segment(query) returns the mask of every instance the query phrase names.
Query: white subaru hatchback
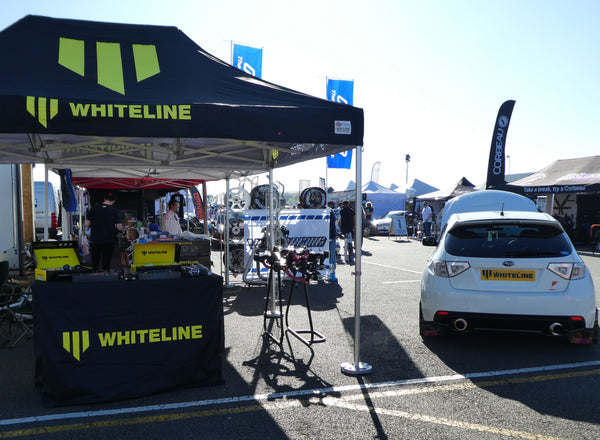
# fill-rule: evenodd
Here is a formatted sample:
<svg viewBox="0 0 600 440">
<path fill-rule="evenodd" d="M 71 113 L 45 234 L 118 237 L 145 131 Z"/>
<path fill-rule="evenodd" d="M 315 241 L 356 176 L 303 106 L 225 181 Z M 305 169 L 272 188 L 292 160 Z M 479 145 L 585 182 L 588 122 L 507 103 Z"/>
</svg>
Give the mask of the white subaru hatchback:
<svg viewBox="0 0 600 440">
<path fill-rule="evenodd" d="M 421 282 L 420 317 L 420 333 L 422 337 L 434 336 L 448 329 L 458 332 L 477 330 L 494 330 L 536 332 L 566 337 L 571 343 L 598 343 L 598 313 L 593 282 L 585 265 L 558 221 L 546 213 L 518 211 L 494 212 L 454 213 L 449 219 L 440 238 L 438 246 L 427 262 Z"/>
</svg>

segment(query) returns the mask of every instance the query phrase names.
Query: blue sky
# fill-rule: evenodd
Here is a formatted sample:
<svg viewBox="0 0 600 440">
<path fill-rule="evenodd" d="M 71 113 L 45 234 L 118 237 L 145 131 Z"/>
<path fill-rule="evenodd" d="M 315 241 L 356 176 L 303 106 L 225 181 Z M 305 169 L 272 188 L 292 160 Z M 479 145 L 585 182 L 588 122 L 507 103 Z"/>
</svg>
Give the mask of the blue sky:
<svg viewBox="0 0 600 440">
<path fill-rule="evenodd" d="M 31 1 L 3 2 L 0 29 L 28 14 L 77 19 L 176 26 L 206 50 L 229 63 L 232 41 L 263 48 L 263 79 L 325 99 L 325 77 L 354 79 L 354 105 L 365 109 L 365 128 L 362 181 L 368 182 L 373 164 L 381 160 L 379 183 L 404 187 L 406 179 L 405 154 L 410 154 L 409 181 L 415 178 L 442 189 L 465 177 L 475 184 L 484 183 L 494 121 L 501 103 L 508 99 L 516 100 L 507 139 L 508 166 L 511 173 L 538 171 L 555 160 L 598 155 L 597 129 L 600 118 L 600 32 L 597 21 L 600 14 L 599 1 L 516 0 L 492 1 L 479 0 L 381 1 L 318 1 L 288 2 L 263 0 L 199 1 Z M 296 190 L 298 177 L 317 185 L 319 177 L 325 177 L 325 159 L 275 171 L 275 179 L 283 182 L 288 190 Z M 329 185 L 340 191 L 356 175 L 354 170 L 328 170 Z"/>
</svg>

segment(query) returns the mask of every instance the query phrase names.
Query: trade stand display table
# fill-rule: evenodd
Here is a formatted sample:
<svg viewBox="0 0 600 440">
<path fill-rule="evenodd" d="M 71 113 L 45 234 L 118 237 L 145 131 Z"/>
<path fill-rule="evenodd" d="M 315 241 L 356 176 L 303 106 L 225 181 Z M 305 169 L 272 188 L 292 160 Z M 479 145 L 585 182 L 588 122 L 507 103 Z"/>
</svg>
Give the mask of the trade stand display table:
<svg viewBox="0 0 600 440">
<path fill-rule="evenodd" d="M 82 283 L 34 281 L 32 286 L 34 309 L 34 342 L 36 357 L 36 384 L 42 387 L 43 403 L 48 406 L 67 405 L 122 400 L 147 395 L 175 388 L 223 383 L 222 368 L 224 348 L 224 326 L 222 302 L 223 278 L 212 274 L 207 276 L 162 280 L 140 281 L 113 281 Z"/>
</svg>

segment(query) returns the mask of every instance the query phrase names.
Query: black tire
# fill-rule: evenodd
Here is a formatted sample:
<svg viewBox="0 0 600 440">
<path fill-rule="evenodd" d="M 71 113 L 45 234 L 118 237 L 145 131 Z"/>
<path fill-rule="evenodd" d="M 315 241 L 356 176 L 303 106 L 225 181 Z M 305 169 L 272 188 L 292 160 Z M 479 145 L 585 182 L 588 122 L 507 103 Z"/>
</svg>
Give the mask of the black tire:
<svg viewBox="0 0 600 440">
<path fill-rule="evenodd" d="M 326 192 L 323 188 L 317 187 L 310 187 L 303 190 L 300 195 L 299 202 L 302 208 L 309 209 L 321 209 L 326 207 Z"/>
<path fill-rule="evenodd" d="M 259 185 L 253 188 L 250 194 L 250 204 L 251 208 L 256 209 L 267 209 L 269 206 L 268 202 L 269 194 L 269 184 Z M 273 197 L 275 204 L 274 208 L 278 208 L 280 204 L 280 197 L 279 192 L 275 186 L 273 186 Z"/>
<path fill-rule="evenodd" d="M 236 274 L 243 273 L 244 269 L 244 250 L 243 246 L 238 246 L 240 245 L 234 247 L 230 245 L 229 254 L 230 254 L 229 261 L 229 272 Z M 226 264 L 226 256 L 224 253 L 223 258 L 223 263 Z"/>
</svg>

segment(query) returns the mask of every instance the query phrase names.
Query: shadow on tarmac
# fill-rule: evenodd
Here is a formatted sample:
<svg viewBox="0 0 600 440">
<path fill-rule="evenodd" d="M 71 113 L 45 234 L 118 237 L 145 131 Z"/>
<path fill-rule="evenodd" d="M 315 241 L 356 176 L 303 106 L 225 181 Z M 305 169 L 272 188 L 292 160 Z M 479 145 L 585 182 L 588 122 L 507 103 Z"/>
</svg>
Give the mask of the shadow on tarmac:
<svg viewBox="0 0 600 440">
<path fill-rule="evenodd" d="M 308 360 L 296 355 L 288 334 L 286 331 L 281 347 L 275 343 L 266 335 L 261 336 L 262 341 L 257 354 L 254 358 L 243 362 L 242 365 L 254 369 L 253 377 L 248 384 L 251 389 L 255 389 L 263 382 L 276 393 L 291 392 L 298 390 L 328 388 L 334 385 L 323 380 L 310 368 L 315 355 L 312 347 L 300 347 L 309 351 Z M 271 328 L 269 330 L 276 334 L 278 333 Z M 335 396 L 340 393 L 328 394 Z"/>
<path fill-rule="evenodd" d="M 486 371 L 532 368 L 548 365 L 594 361 L 600 361 L 600 345 L 571 345 L 564 339 L 536 334 L 517 334 L 482 331 L 462 334 L 449 333 L 439 337 L 424 340 L 425 346 L 441 360 L 453 370 L 465 374 Z M 600 420 L 600 413 L 590 408 L 590 402 L 597 402 L 597 390 L 600 386 L 600 370 L 590 370 L 579 379 L 568 369 L 529 373 L 540 378 L 529 382 L 518 376 L 478 379 L 473 380 L 476 386 L 479 382 L 485 390 L 504 398 L 520 402 L 540 413 L 562 418 L 598 424 Z M 575 386 L 580 390 L 578 399 L 565 402 L 561 399 L 560 386 L 570 388 Z M 490 380 L 498 385 L 490 385 Z M 511 382 L 520 386 L 510 386 Z M 568 358 L 568 362 L 560 361 Z M 518 367 L 514 367 L 517 360 Z"/>
<path fill-rule="evenodd" d="M 242 316 L 256 316 L 263 315 L 265 308 L 265 303 L 267 292 L 267 286 L 254 286 L 250 287 L 236 287 L 224 290 L 223 296 L 224 314 L 229 314 L 234 312 Z M 307 287 L 311 310 L 318 311 L 325 311 L 335 309 L 339 303 L 338 299 L 344 295 L 341 286 L 336 283 L 329 283 L 321 280 L 317 282 L 311 282 Z M 305 297 L 303 287 L 300 283 L 295 282 L 291 305 L 302 305 L 306 307 Z M 287 281 L 283 283 L 281 296 L 283 300 L 282 305 L 285 311 L 289 299 L 292 282 Z"/>
<path fill-rule="evenodd" d="M 423 374 L 407 353 L 398 340 L 380 318 L 374 315 L 366 315 L 361 316 L 360 327 L 360 333 L 361 337 L 360 346 L 360 354 L 361 359 L 377 359 L 377 366 L 372 375 L 372 383 L 380 380 L 384 381 L 386 376 L 386 372 L 402 371 L 403 377 L 423 377 Z M 354 317 L 351 317 L 343 319 L 343 325 L 346 332 L 350 335 L 354 335 L 354 329 L 355 321 Z"/>
</svg>

